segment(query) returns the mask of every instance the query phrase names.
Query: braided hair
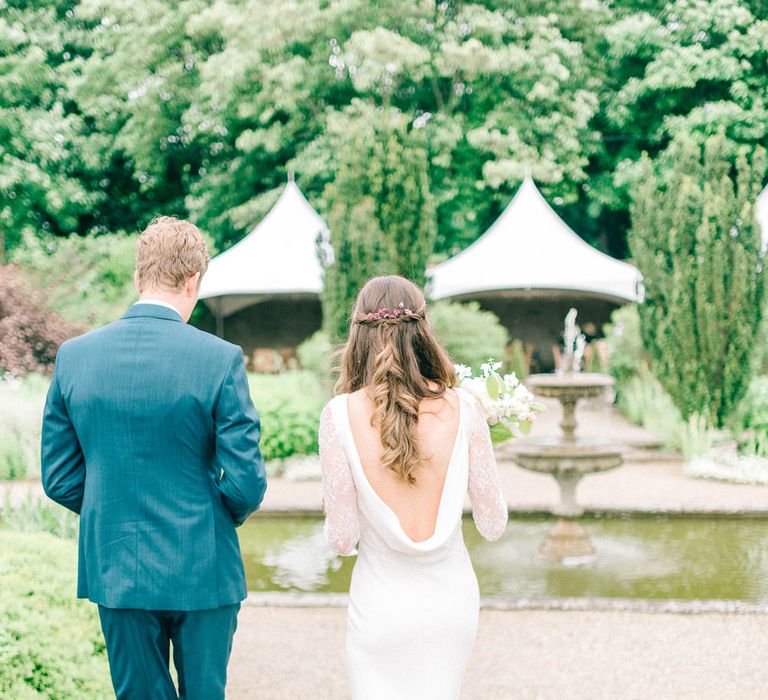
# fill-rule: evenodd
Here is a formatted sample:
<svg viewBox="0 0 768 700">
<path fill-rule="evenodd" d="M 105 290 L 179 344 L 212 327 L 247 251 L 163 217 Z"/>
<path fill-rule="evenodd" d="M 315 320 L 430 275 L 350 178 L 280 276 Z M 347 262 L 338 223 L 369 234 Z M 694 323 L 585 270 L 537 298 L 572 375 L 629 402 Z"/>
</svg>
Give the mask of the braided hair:
<svg viewBox="0 0 768 700">
<path fill-rule="evenodd" d="M 383 451 L 382 464 L 404 482 L 416 484 L 416 473 L 422 461 L 416 434 L 420 404 L 423 399 L 442 397 L 447 388 L 453 387 L 455 374 L 450 359 L 435 337 L 426 317 L 426 307 L 423 295 L 415 284 L 398 275 L 372 278 L 358 294 L 351 320 L 349 337 L 342 353 L 340 376 L 335 388 L 338 393 L 366 389 L 374 404 L 372 425 L 378 428 Z"/>
</svg>

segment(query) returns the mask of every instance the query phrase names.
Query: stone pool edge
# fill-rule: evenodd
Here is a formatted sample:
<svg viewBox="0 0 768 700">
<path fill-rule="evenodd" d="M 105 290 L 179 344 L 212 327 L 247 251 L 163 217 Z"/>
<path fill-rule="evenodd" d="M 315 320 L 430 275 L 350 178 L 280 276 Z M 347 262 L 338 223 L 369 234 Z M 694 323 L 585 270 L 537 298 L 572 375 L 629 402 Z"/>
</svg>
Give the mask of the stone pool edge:
<svg viewBox="0 0 768 700">
<path fill-rule="evenodd" d="M 742 508 L 738 509 L 710 508 L 696 505 L 671 508 L 656 508 L 586 507 L 581 517 L 588 519 L 611 518 L 648 518 L 659 517 L 678 518 L 717 517 L 739 519 L 768 519 L 768 508 Z M 303 507 L 293 508 L 265 506 L 251 515 L 249 519 L 257 519 L 261 517 L 303 517 L 322 518 L 324 514 L 321 509 Z M 511 517 L 549 518 L 556 519 L 550 507 L 542 505 L 522 508 L 510 507 L 508 512 Z M 466 517 L 471 516 L 471 509 L 464 509 L 462 514 Z"/>
<path fill-rule="evenodd" d="M 742 601 L 714 600 L 642 600 L 615 598 L 517 598 L 481 597 L 480 606 L 482 610 L 507 611 L 566 611 L 583 612 L 587 611 L 630 612 L 661 614 L 721 614 L 768 615 L 768 603 L 753 603 Z M 250 607 L 340 608 L 347 606 L 348 595 L 344 593 L 313 593 L 296 591 L 292 592 L 250 592 L 243 604 Z"/>
</svg>

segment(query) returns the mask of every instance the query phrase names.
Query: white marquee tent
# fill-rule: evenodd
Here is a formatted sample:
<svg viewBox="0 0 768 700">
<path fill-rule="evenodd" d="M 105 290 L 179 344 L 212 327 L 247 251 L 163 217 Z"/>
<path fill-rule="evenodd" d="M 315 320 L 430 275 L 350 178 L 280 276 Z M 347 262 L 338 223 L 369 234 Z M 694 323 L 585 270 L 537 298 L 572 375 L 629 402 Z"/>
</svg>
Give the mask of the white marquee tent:
<svg viewBox="0 0 768 700">
<path fill-rule="evenodd" d="M 526 177 L 513 199 L 493 225 L 474 244 L 432 270 L 431 295 L 433 299 L 468 298 L 477 293 L 519 291 L 556 290 L 584 293 L 618 302 L 638 301 L 640 292 L 640 273 L 635 267 L 606 255 L 589 245 L 567 226 L 547 203 L 530 177 Z"/>
<path fill-rule="evenodd" d="M 305 198 L 295 182 L 291 179 L 270 211 L 251 233 L 238 243 L 212 260 L 202 282 L 200 296 L 216 315 L 219 329 L 224 318 L 258 302 L 279 297 L 297 298 L 318 297 L 322 289 L 322 269 L 317 257 L 316 241 L 326 226 L 322 219 Z"/>
</svg>

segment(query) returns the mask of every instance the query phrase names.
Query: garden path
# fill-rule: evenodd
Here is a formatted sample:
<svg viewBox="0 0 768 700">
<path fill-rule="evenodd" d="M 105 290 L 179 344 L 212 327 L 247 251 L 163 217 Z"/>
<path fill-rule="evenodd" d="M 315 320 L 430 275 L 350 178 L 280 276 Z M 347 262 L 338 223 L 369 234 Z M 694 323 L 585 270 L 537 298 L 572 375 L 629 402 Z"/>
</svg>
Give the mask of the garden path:
<svg viewBox="0 0 768 700">
<path fill-rule="evenodd" d="M 681 615 L 619 611 L 510 611 L 482 610 L 476 645 L 465 677 L 463 700 L 562 700 L 667 700 L 694 699 L 699 700 L 759 700 L 768 688 L 768 633 L 768 615 L 699 614 Z M 246 604 L 240 614 L 240 625 L 235 638 L 227 696 L 229 700 L 348 699 L 344 658 L 345 609 L 341 608 L 297 608 L 261 607 Z"/>
</svg>

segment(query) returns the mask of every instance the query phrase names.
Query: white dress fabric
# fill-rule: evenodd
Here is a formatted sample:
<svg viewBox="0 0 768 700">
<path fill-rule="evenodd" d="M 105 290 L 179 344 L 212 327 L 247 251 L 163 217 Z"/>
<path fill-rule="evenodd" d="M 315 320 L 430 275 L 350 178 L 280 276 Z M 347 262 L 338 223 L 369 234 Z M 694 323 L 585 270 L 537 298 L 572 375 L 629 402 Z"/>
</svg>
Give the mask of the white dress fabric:
<svg viewBox="0 0 768 700">
<path fill-rule="evenodd" d="M 326 537 L 335 552 L 349 555 L 358 544 L 358 556 L 352 575 L 349 597 L 346 650 L 350 687 L 354 700 L 446 700 L 459 697 L 463 675 L 475 640 L 479 613 L 479 594 L 477 581 L 464 541 L 461 527 L 464 498 L 468 491 L 476 525 L 482 536 L 492 541 L 503 534 L 509 513 L 500 486 L 488 425 L 472 397 L 459 390 L 459 425 L 442 492 L 434 534 L 425 541 L 414 542 L 404 531 L 395 512 L 378 496 L 365 475 L 350 428 L 347 394 L 332 399 L 322 412 L 320 430 L 320 454 L 323 476 Z"/>
</svg>

